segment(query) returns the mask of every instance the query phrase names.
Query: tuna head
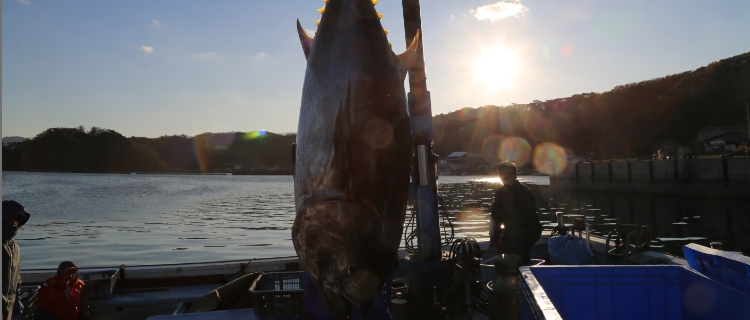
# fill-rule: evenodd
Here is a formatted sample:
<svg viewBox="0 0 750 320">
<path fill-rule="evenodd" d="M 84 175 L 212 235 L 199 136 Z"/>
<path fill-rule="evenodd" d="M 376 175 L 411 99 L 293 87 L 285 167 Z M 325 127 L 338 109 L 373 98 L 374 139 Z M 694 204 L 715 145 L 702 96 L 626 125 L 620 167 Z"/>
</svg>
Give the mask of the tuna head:
<svg viewBox="0 0 750 320">
<path fill-rule="evenodd" d="M 298 22 L 298 31 L 307 63 L 298 128 L 295 158 L 295 192 L 296 216 L 292 232 L 292 240 L 303 267 L 310 275 L 327 305 L 338 319 L 347 319 L 352 305 L 365 316 L 379 294 L 392 267 L 401 238 L 405 215 L 411 157 L 411 139 L 403 79 L 415 55 L 418 39 L 414 40 L 405 53 L 396 56 L 392 51 L 371 0 L 328 0 L 327 5 L 319 11 L 323 13 L 314 39 L 307 35 Z"/>
</svg>

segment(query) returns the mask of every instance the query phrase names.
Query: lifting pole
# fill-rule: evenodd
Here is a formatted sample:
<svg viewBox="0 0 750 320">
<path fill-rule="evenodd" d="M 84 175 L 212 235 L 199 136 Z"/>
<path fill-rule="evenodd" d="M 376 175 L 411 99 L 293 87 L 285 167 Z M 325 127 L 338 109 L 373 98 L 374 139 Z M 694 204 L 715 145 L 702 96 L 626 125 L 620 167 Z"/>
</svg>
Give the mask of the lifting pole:
<svg viewBox="0 0 750 320">
<path fill-rule="evenodd" d="M 410 92 L 408 94 L 408 103 L 413 145 L 412 182 L 417 218 L 417 227 L 418 249 L 417 254 L 407 257 L 410 273 L 409 279 L 410 287 L 422 300 L 431 300 L 435 293 L 441 296 L 447 289 L 445 282 L 450 283 L 450 273 L 452 265 L 445 258 L 441 248 L 441 243 L 438 208 L 435 158 L 432 151 L 433 133 L 430 93 L 427 89 L 424 56 L 423 35 L 419 0 L 402 0 L 406 43 L 408 48 L 418 31 L 420 32 L 419 43 L 414 64 L 408 71 Z M 447 276 L 448 282 L 443 279 Z"/>
</svg>

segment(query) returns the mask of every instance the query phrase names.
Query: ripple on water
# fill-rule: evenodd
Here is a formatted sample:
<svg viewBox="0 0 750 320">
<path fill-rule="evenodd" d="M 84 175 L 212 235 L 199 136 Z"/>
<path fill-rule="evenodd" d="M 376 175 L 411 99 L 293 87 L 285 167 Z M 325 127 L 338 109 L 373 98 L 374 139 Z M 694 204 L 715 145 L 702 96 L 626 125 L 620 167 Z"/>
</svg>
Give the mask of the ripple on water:
<svg viewBox="0 0 750 320">
<path fill-rule="evenodd" d="M 32 219 L 20 230 L 17 240 L 22 248 L 24 268 L 54 268 L 62 260 L 74 260 L 78 266 L 108 266 L 233 260 L 295 255 L 290 236 L 290 229 L 294 219 L 293 186 L 292 177 L 127 175 L 63 174 L 36 173 L 3 173 L 3 199 L 14 199 L 25 205 L 32 214 Z M 720 241 L 738 251 L 750 252 L 746 234 L 750 227 L 746 214 L 747 202 L 586 193 L 552 193 L 546 186 L 531 186 L 536 196 L 540 220 L 548 226 L 556 222 L 553 212 L 576 213 L 590 223 L 594 234 L 606 235 L 618 223 L 641 222 L 650 225 L 664 251 L 680 255 L 680 246 L 689 241 L 704 243 Z M 489 228 L 489 211 L 499 182 L 470 177 L 440 177 L 439 192 L 445 200 L 444 209 L 452 220 L 458 237 L 487 238 Z M 699 221 L 712 222 L 701 225 Z"/>
</svg>

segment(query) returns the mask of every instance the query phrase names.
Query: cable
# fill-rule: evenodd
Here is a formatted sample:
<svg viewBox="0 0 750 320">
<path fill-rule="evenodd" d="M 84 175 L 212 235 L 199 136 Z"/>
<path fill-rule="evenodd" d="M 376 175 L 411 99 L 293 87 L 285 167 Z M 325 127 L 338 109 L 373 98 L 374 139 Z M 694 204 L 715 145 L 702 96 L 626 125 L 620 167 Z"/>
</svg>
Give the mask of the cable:
<svg viewBox="0 0 750 320">
<path fill-rule="evenodd" d="M 478 243 L 475 239 L 471 237 L 455 240 L 451 245 L 450 251 L 452 255 L 454 262 L 460 258 L 463 263 L 467 265 L 475 263 L 481 256 L 481 250 Z"/>
<path fill-rule="evenodd" d="M 408 220 L 404 227 L 404 240 L 405 248 L 408 253 L 417 253 L 417 246 L 413 243 L 416 236 L 416 224 L 415 217 L 417 216 L 416 209 L 413 205 L 410 209 L 409 219 Z"/>
<path fill-rule="evenodd" d="M 438 212 L 441 217 L 441 246 L 446 246 L 454 242 L 455 238 L 455 229 L 446 209 L 444 198 L 438 194 Z M 408 219 L 404 226 L 404 242 L 405 248 L 408 253 L 416 253 L 418 250 L 418 244 L 414 243 L 414 242 L 417 237 L 417 222 L 416 220 L 418 215 L 416 207 L 412 205 L 409 209 Z"/>
<path fill-rule="evenodd" d="M 477 299 L 476 297 L 472 297 L 472 303 L 476 310 L 483 314 L 487 315 L 488 313 L 486 309 L 484 308 L 488 307 L 489 303 L 482 302 Z"/>
<path fill-rule="evenodd" d="M 447 212 L 444 198 L 440 195 L 438 195 L 438 201 L 439 205 L 438 209 L 440 213 L 442 213 L 441 217 L 443 222 L 442 224 L 442 237 L 441 246 L 445 246 L 453 242 L 455 238 L 455 230 L 452 222 Z M 450 234 L 446 229 L 446 223 L 450 228 Z"/>
</svg>

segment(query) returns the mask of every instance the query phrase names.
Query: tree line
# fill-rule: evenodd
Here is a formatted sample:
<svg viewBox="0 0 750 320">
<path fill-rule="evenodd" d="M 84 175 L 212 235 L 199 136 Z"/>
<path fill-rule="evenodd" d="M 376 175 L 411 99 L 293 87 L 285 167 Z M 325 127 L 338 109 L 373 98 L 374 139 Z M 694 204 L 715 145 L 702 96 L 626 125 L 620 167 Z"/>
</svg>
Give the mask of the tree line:
<svg viewBox="0 0 750 320">
<path fill-rule="evenodd" d="M 523 137 L 533 146 L 545 142 L 551 142 L 567 149 L 569 153 L 583 155 L 593 152 L 605 159 L 627 157 L 637 157 L 648 158 L 660 148 L 666 146 L 696 146 L 697 133 L 703 126 L 746 125 L 745 103 L 750 101 L 750 53 L 744 53 L 694 70 L 650 80 L 618 86 L 604 93 L 582 93 L 568 97 L 500 107 L 491 105 L 478 108 L 467 108 L 446 114 L 441 114 L 433 117 L 435 152 L 443 157 L 454 151 L 468 151 L 493 156 L 493 142 L 509 136 Z"/>
<path fill-rule="evenodd" d="M 435 152 L 444 157 L 455 151 L 466 151 L 483 154 L 491 161 L 498 160 L 498 143 L 508 137 L 523 137 L 531 147 L 548 141 L 565 148 L 568 154 L 584 155 L 594 151 L 603 158 L 648 157 L 661 147 L 669 145 L 695 145 L 697 131 L 704 126 L 742 125 L 746 121 L 744 104 L 750 100 L 750 53 L 744 53 L 694 70 L 650 80 L 618 86 L 604 93 L 581 93 L 569 97 L 504 106 L 490 105 L 478 108 L 467 108 L 433 117 Z M 83 127 L 49 129 L 30 139 L 3 147 L 2 170 L 82 172 L 175 171 L 211 171 L 233 164 L 270 167 L 291 165 L 291 144 L 297 139 L 294 133 L 281 134 L 259 131 L 251 132 L 207 133 L 191 137 L 183 135 L 162 136 L 158 138 L 126 137 L 112 130 L 94 127 L 87 131 Z"/>
<path fill-rule="evenodd" d="M 62 172 L 157 172 L 168 171 L 191 172 L 209 172 L 231 168 L 236 164 L 253 167 L 291 166 L 291 145 L 296 139 L 296 134 L 278 134 L 261 131 L 252 132 L 206 133 L 191 137 L 183 135 L 164 136 L 156 138 L 132 137 L 128 138 L 113 130 L 94 127 L 87 131 L 82 127 L 75 128 L 51 128 L 28 140 L 3 146 L 3 170 L 45 171 Z"/>
</svg>

